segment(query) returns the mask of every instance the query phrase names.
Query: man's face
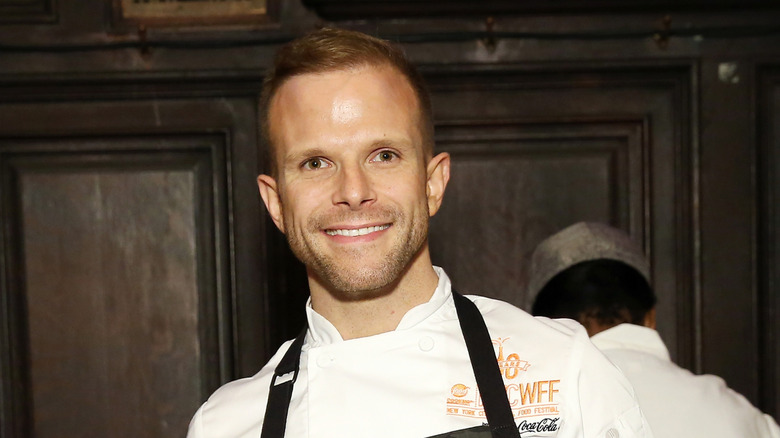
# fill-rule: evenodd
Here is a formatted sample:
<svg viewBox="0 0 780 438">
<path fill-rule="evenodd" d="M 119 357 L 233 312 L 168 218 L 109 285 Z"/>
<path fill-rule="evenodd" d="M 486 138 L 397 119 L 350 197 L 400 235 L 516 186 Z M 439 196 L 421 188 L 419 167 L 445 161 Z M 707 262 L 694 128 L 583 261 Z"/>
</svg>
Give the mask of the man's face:
<svg viewBox="0 0 780 438">
<path fill-rule="evenodd" d="M 327 288 L 344 293 L 349 299 L 364 296 L 361 292 L 380 290 L 394 282 L 420 251 L 427 246 L 429 211 L 438 209 L 440 198 L 431 200 L 430 170 L 423 149 L 423 140 L 418 124 L 419 112 L 415 94 L 405 78 L 389 67 L 366 67 L 358 69 L 295 76 L 280 87 L 270 104 L 270 134 L 275 146 L 279 172 L 276 181 L 262 174 L 259 180 L 261 193 L 276 224 L 285 233 L 294 253 L 307 267 L 309 274 Z"/>
</svg>

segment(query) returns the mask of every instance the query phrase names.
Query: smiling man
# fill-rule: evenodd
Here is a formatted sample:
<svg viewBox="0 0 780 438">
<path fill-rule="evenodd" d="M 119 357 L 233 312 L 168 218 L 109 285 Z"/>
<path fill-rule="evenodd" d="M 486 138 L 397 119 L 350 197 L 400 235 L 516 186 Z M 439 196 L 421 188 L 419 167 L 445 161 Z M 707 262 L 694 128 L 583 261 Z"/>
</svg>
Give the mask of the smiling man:
<svg viewBox="0 0 780 438">
<path fill-rule="evenodd" d="M 190 425 L 189 437 L 548 437 L 651 437 L 649 430 L 624 377 L 589 343 L 586 332 L 578 325 L 537 318 L 501 301 L 455 293 L 445 272 L 432 264 L 428 246 L 428 221 L 440 208 L 450 172 L 450 157 L 447 153 L 434 154 L 430 100 L 419 75 L 400 50 L 384 41 L 356 32 L 324 28 L 280 48 L 264 87 L 262 128 L 271 154 L 271 173 L 257 177 L 260 192 L 272 219 L 307 269 L 310 299 L 306 309 L 308 327 L 298 338 L 284 344 L 266 366 L 254 376 L 224 385 L 198 410 Z"/>
</svg>

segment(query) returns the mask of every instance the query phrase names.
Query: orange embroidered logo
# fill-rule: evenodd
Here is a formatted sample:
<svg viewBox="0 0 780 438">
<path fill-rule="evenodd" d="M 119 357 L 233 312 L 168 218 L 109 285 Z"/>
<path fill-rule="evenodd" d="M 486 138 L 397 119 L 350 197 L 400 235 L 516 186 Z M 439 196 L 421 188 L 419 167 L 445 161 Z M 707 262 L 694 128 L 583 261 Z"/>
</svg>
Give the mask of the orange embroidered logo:
<svg viewBox="0 0 780 438">
<path fill-rule="evenodd" d="M 528 371 L 531 365 L 528 361 L 520 359 L 519 354 L 506 352 L 504 347 L 512 344 L 506 342 L 510 338 L 498 338 L 491 341 L 496 350 L 497 360 L 513 415 L 517 419 L 523 418 L 527 427 L 540 427 L 550 421 L 554 425 L 559 415 L 559 404 L 561 379 L 541 379 L 537 377 L 531 381 L 526 381 L 529 377 L 525 373 L 523 379 L 519 377 L 522 372 Z M 462 383 L 455 383 L 449 390 L 450 394 L 446 398 L 446 415 L 483 419 L 486 417 L 479 389 L 476 385 L 468 386 Z M 551 431 L 556 430 L 551 428 L 545 431 Z"/>
<path fill-rule="evenodd" d="M 451 389 L 451 394 L 456 397 L 463 397 L 467 395 L 469 387 L 463 384 L 458 383 L 460 384 L 455 384 Z"/>
<path fill-rule="evenodd" d="M 520 371 L 526 371 L 530 365 L 528 362 L 519 358 L 518 354 L 512 353 L 504 357 L 503 343 L 510 338 L 497 338 L 496 340 L 492 340 L 493 345 L 498 345 L 498 354 L 497 359 L 500 370 L 506 379 L 513 380 L 519 375 Z"/>
</svg>

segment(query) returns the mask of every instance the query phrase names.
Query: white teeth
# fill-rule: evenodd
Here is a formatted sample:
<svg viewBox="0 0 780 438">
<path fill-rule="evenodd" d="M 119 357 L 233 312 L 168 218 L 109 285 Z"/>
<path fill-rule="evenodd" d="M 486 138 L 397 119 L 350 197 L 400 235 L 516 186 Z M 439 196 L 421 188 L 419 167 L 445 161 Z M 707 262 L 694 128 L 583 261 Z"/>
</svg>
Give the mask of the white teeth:
<svg viewBox="0 0 780 438">
<path fill-rule="evenodd" d="M 375 232 L 383 230 L 389 228 L 389 225 L 382 225 L 380 226 L 375 226 L 356 229 L 346 229 L 326 230 L 326 234 L 333 236 L 337 235 L 354 237 L 359 236 L 366 235 Z"/>
</svg>

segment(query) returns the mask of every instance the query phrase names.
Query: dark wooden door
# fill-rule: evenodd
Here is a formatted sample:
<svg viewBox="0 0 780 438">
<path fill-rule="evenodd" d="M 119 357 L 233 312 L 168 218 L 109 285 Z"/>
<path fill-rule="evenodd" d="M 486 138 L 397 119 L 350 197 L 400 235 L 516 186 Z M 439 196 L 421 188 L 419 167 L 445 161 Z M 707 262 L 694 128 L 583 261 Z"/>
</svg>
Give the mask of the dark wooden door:
<svg viewBox="0 0 780 438">
<path fill-rule="evenodd" d="M 258 165 L 255 116 L 258 76 L 238 78 L 209 77 L 207 82 L 197 80 L 161 85 L 160 78 L 140 77 L 92 82 L 70 80 L 36 83 L 37 103 L 27 102 L 24 84 L 8 82 L 3 90 L 5 104 L 0 105 L 0 156 L 3 286 L 2 345 L 3 409 L 2 436 L 68 437 L 93 436 L 131 437 L 182 436 L 194 411 L 215 388 L 236 376 L 249 374 L 266 358 L 263 286 L 260 209 L 254 179 Z M 161 86 L 166 89 L 166 99 L 155 97 Z"/>
</svg>

